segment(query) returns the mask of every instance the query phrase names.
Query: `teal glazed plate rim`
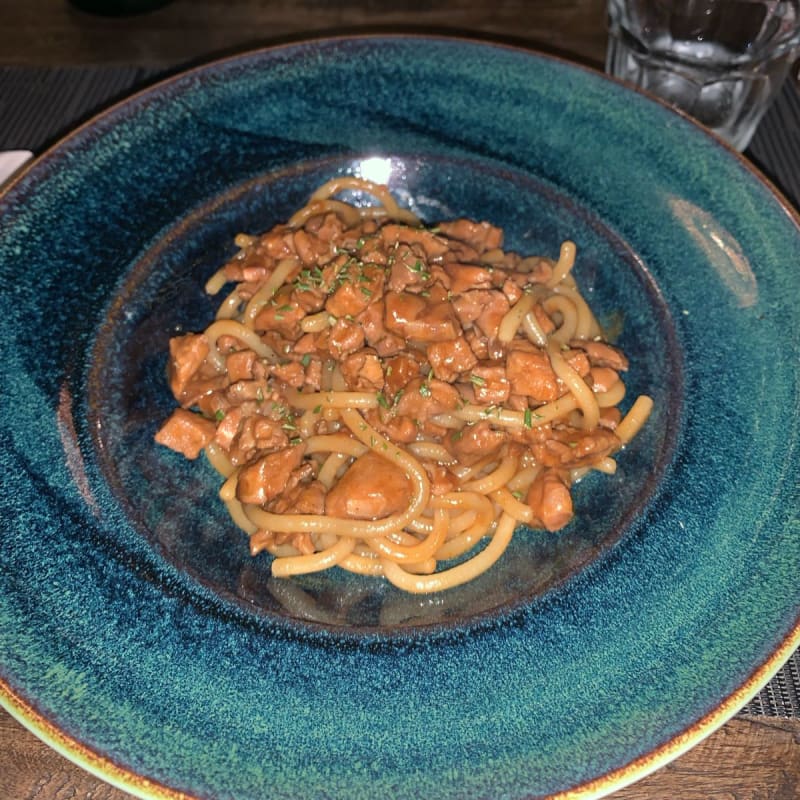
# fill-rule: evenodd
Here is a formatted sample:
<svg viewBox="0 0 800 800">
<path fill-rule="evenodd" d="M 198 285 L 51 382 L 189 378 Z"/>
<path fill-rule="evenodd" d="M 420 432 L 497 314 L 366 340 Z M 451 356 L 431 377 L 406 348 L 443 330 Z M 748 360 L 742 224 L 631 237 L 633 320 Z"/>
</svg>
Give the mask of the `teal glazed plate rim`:
<svg viewBox="0 0 800 800">
<path fill-rule="evenodd" d="M 798 470 L 800 318 L 795 301 L 800 238 L 799 216 L 745 160 L 682 115 L 589 69 L 515 47 L 445 36 L 370 35 L 299 42 L 250 52 L 189 70 L 136 94 L 85 124 L 28 166 L 0 193 L 0 382 L 0 515 L 0 703 L 64 756 L 137 797 L 253 800 L 260 798 L 598 798 L 634 781 L 698 743 L 751 699 L 800 644 L 800 556 Z M 411 600 L 374 579 L 324 575 L 276 583 L 220 509 L 218 483 L 202 460 L 187 463 L 151 440 L 172 405 L 164 380 L 168 337 L 206 324 L 214 310 L 201 288 L 242 231 L 258 233 L 287 218 L 323 180 L 344 173 L 380 179 L 427 221 L 466 215 L 501 225 L 511 250 L 554 255 L 565 238 L 577 244 L 576 277 L 596 312 L 631 358 L 626 405 L 640 392 L 654 396 L 654 412 L 641 434 L 620 454 L 617 474 L 588 476 L 575 490 L 576 518 L 557 535 L 521 528 L 503 559 L 473 585 Z"/>
</svg>

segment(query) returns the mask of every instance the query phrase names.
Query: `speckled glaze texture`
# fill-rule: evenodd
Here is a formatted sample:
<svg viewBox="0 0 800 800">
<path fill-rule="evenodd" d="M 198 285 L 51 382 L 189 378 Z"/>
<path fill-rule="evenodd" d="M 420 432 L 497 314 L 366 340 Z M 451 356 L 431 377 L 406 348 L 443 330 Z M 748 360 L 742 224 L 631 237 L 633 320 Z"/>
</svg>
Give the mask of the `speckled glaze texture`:
<svg viewBox="0 0 800 800">
<path fill-rule="evenodd" d="M 380 797 L 449 800 L 601 796 L 675 756 L 736 712 L 800 642 L 800 532 L 797 521 L 799 320 L 796 301 L 800 237 L 797 218 L 737 156 L 685 119 L 593 72 L 521 50 L 462 40 L 393 36 L 317 41 L 246 54 L 180 75 L 110 110 L 39 159 L 0 196 L 1 385 L 0 702 L 70 758 L 139 796 L 243 800 Z M 326 178 L 363 169 L 381 164 L 399 197 L 429 220 L 466 214 L 506 228 L 508 246 L 525 253 L 556 253 L 564 237 L 578 242 L 578 275 L 594 306 L 631 357 L 630 394 L 650 392 L 658 405 L 643 435 L 621 455 L 618 475 L 592 477 L 578 487 L 576 520 L 559 535 L 520 530 L 507 557 L 478 583 L 435 599 L 405 599 L 378 582 L 333 574 L 296 581 L 294 594 L 270 584 L 268 559 L 249 559 L 245 542 L 218 507 L 216 479 L 202 462 L 189 463 L 151 444 L 152 433 L 172 405 L 162 377 L 168 336 L 205 325 L 214 307 L 201 288 L 240 230 L 259 232 L 284 219 Z"/>
</svg>

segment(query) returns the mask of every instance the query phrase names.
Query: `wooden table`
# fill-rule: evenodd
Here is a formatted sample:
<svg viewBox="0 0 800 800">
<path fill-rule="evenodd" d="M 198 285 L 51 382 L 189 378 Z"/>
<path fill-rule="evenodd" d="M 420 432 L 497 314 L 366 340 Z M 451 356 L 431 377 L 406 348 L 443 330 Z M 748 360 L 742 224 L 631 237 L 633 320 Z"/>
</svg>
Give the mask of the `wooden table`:
<svg viewBox="0 0 800 800">
<path fill-rule="evenodd" d="M 640 781 L 611 795 L 611 800 L 797 800 L 800 796 L 800 720 L 759 717 L 736 717 L 687 754 Z M 129 795 L 104 783 L 75 766 L 40 742 L 6 714 L 0 712 L 0 796 L 5 800 L 126 800 Z"/>
<path fill-rule="evenodd" d="M 604 0 L 395 0 L 231 0 L 175 0 L 157 11 L 133 17 L 115 18 L 95 16 L 75 10 L 64 0 L 0 0 L 0 64 L 39 65 L 133 64 L 150 67 L 163 67 L 199 60 L 307 32 L 325 32 L 398 26 L 444 31 L 462 31 L 505 37 L 597 66 L 602 65 L 606 43 Z M 800 797 L 800 718 L 787 719 L 739 715 L 683 757 L 613 796 L 617 800 L 795 800 Z M 97 780 L 47 747 L 4 712 L 0 710 L 0 800 L 124 800 L 128 795 Z"/>
</svg>

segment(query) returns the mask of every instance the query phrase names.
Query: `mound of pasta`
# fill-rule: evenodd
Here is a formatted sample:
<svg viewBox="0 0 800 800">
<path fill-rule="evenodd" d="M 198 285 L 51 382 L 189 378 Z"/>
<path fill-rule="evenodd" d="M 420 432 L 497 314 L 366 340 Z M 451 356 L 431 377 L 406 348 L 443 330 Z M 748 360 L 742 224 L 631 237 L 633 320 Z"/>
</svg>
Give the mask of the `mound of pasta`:
<svg viewBox="0 0 800 800">
<path fill-rule="evenodd" d="M 504 553 L 519 523 L 556 532 L 573 518 L 571 485 L 589 470 L 611 473 L 617 468 L 613 456 L 640 430 L 653 403 L 640 396 L 623 418 L 618 406 L 626 391 L 620 375 L 629 367 L 624 353 L 608 343 L 571 274 L 576 254 L 573 243 L 562 243 L 558 259 L 503 251 L 503 232 L 492 224 L 462 218 L 427 227 L 397 203 L 385 187 L 346 176 L 323 185 L 290 220 L 259 236 L 237 235 L 238 252 L 206 283 L 210 295 L 234 284 L 207 330 L 170 339 L 169 384 L 179 406 L 156 434 L 156 441 L 194 459 L 203 451 L 224 479 L 220 494 L 236 524 L 249 535 L 250 553 L 270 552 L 274 576 L 290 576 L 335 567 L 381 577 L 409 592 L 434 592 L 464 583 L 488 569 Z M 335 198 L 348 189 L 372 197 L 374 204 L 356 207 Z"/>
</svg>

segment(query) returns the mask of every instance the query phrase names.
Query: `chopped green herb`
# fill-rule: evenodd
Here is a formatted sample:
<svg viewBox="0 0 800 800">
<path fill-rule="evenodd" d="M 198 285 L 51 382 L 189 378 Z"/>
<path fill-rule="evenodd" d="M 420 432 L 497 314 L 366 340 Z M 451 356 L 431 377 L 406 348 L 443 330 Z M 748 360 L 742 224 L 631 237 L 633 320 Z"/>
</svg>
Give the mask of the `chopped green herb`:
<svg viewBox="0 0 800 800">
<path fill-rule="evenodd" d="M 419 389 L 419 394 L 423 397 L 427 398 L 431 396 L 431 390 L 429 384 L 423 382 Z"/>
<path fill-rule="evenodd" d="M 360 289 L 361 293 L 367 298 L 372 297 L 372 291 L 366 287 L 361 286 Z"/>
<path fill-rule="evenodd" d="M 476 386 L 480 387 L 484 386 L 486 382 L 484 378 L 480 376 L 473 374 L 470 377 L 470 381 Z"/>
<path fill-rule="evenodd" d="M 307 353 L 306 352 L 301 359 L 301 366 L 306 367 L 310 364 L 311 360 L 311 355 Z"/>
<path fill-rule="evenodd" d="M 528 428 L 532 428 L 532 413 L 530 408 L 526 408 L 524 412 L 524 425 Z"/>
<path fill-rule="evenodd" d="M 218 410 L 215 413 L 215 418 L 217 422 L 221 421 L 225 418 L 225 414 L 224 410 L 220 409 L 216 409 Z"/>
<path fill-rule="evenodd" d="M 382 391 L 378 391 L 376 395 L 377 401 L 380 406 L 388 410 L 390 407 L 389 403 Z"/>
<path fill-rule="evenodd" d="M 523 493 L 522 492 L 517 490 L 518 491 L 514 491 L 511 493 L 513 497 L 519 501 L 521 501 L 523 497 Z"/>
<path fill-rule="evenodd" d="M 319 404 L 313 408 L 313 413 L 317 414 L 321 413 L 322 409 L 322 406 L 323 405 Z"/>
<path fill-rule="evenodd" d="M 261 387 L 258 387 L 257 390 L 256 395 L 256 399 L 259 404 L 263 403 L 264 401 L 264 395 L 263 391 Z"/>
<path fill-rule="evenodd" d="M 294 438 L 290 439 L 290 445 L 296 446 L 302 444 L 302 437 L 293 437 Z"/>
</svg>

